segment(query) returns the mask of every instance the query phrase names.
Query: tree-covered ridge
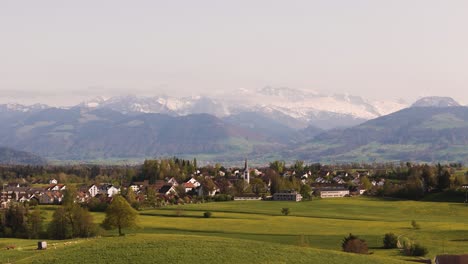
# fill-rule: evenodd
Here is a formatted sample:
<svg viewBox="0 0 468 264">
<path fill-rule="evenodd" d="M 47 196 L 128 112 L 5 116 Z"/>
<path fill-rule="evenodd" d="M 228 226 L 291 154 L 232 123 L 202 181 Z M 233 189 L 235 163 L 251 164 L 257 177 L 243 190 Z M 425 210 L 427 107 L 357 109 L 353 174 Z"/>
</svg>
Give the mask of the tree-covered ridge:
<svg viewBox="0 0 468 264">
<path fill-rule="evenodd" d="M 0 147 L 0 164 L 21 164 L 38 165 L 45 164 L 46 160 L 34 154 L 22 151 L 18 151 L 10 148 Z"/>
<path fill-rule="evenodd" d="M 468 107 L 447 107 L 443 108 L 421 107 L 415 107 L 402 110 L 392 114 L 369 121 L 363 124 L 349 129 L 329 131 L 318 136 L 308 143 L 298 145 L 295 151 L 285 155 L 293 155 L 298 152 L 299 159 L 330 162 L 347 162 L 354 161 L 377 162 L 408 160 L 427 162 L 468 162 Z"/>
</svg>

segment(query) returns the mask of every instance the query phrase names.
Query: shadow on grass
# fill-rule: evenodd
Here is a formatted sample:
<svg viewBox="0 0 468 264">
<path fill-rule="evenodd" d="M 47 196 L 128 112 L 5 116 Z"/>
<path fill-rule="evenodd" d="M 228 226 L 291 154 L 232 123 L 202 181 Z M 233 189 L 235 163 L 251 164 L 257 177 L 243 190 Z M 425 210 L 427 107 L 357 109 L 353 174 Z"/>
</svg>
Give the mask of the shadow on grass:
<svg viewBox="0 0 468 264">
<path fill-rule="evenodd" d="M 321 219 L 344 220 L 361 221 L 376 222 L 381 222 L 381 219 L 370 219 L 355 217 L 340 217 L 334 216 L 300 215 L 302 214 L 294 215 L 294 212 L 292 215 L 288 215 L 288 217 L 298 217 L 316 219 Z M 217 213 L 215 212 L 224 213 L 241 214 L 267 216 L 272 216 L 274 217 L 279 216 L 283 217 L 279 208 L 277 214 L 258 212 L 235 211 L 225 210 L 214 210 L 210 212 Z M 153 216 L 157 216 L 178 217 L 174 215 L 169 215 L 153 213 L 140 213 L 140 215 Z M 189 212 L 204 212 L 207 210 L 195 210 L 191 209 L 185 211 Z M 235 218 L 223 217 L 229 219 L 241 219 L 239 218 Z M 198 218 L 198 216 L 193 216 L 193 218 Z M 222 217 L 212 217 L 215 218 L 224 218 Z M 262 220 L 260 219 L 251 219 L 253 220 Z M 164 209 L 165 212 L 170 210 Z M 251 218 L 241 218 L 244 219 L 249 219 Z M 388 221 L 391 222 L 397 222 L 395 221 Z M 190 217 L 192 216 L 187 216 Z"/>
</svg>

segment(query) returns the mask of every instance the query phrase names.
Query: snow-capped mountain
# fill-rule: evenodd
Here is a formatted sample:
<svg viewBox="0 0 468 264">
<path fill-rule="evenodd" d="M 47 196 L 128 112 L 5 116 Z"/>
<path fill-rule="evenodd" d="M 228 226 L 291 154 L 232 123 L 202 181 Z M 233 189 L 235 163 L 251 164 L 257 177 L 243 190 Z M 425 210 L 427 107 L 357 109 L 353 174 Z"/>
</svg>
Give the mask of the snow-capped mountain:
<svg viewBox="0 0 468 264">
<path fill-rule="evenodd" d="M 331 95 L 321 94 L 317 92 L 286 88 L 278 88 L 266 87 L 261 89 L 251 91 L 244 89 L 228 94 L 220 94 L 217 98 L 226 102 L 231 112 L 237 112 L 246 109 L 256 109 L 256 111 L 269 112 L 280 112 L 293 118 L 302 120 L 308 122 L 312 122 L 318 120 L 324 120 L 331 116 L 336 117 L 340 116 L 344 118 L 349 118 L 357 120 L 368 120 L 400 110 L 408 105 L 402 102 L 371 102 L 360 97 L 349 95 Z"/>
<path fill-rule="evenodd" d="M 124 114 L 155 113 L 167 114 L 173 116 L 182 116 L 192 114 L 206 113 L 221 118 L 244 113 L 260 113 L 265 117 L 279 120 L 294 129 L 301 129 L 310 125 L 324 129 L 330 129 L 338 127 L 349 127 L 402 109 L 408 106 L 405 102 L 397 101 L 379 101 L 373 102 L 357 96 L 342 94 L 334 94 L 330 95 L 308 90 L 302 90 L 283 87 L 265 87 L 256 90 L 240 89 L 232 91 L 215 93 L 207 96 L 177 97 L 162 95 L 151 97 L 143 97 L 131 95 L 106 98 L 102 97 L 97 97 L 81 103 L 74 107 L 86 109 L 110 109 Z M 49 108 L 45 105 L 24 106 L 17 104 L 0 105 L 0 111 L 14 111 L 25 112 Z"/>
<path fill-rule="evenodd" d="M 449 97 L 441 97 L 434 96 L 430 97 L 425 97 L 420 99 L 413 104 L 412 107 L 437 107 L 441 108 L 446 107 L 454 107 L 461 106 L 460 104 L 453 99 Z"/>
<path fill-rule="evenodd" d="M 48 108 L 50 107 L 44 104 L 36 104 L 28 106 L 20 104 L 14 103 L 9 103 L 7 104 L 1 104 L 0 107 L 0 111 L 3 112 L 21 112 L 25 113 L 30 112 L 43 110 Z"/>
</svg>

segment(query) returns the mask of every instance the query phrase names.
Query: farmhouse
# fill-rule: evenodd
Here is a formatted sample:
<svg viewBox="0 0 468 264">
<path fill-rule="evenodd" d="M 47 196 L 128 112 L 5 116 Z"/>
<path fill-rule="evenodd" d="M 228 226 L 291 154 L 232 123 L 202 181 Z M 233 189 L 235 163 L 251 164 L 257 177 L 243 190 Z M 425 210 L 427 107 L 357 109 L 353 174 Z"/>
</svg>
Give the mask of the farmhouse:
<svg viewBox="0 0 468 264">
<path fill-rule="evenodd" d="M 302 200 L 302 195 L 297 192 L 293 190 L 287 190 L 289 191 L 284 191 L 277 193 L 276 192 L 273 196 L 273 200 L 276 201 L 294 201 L 298 202 Z"/>
</svg>

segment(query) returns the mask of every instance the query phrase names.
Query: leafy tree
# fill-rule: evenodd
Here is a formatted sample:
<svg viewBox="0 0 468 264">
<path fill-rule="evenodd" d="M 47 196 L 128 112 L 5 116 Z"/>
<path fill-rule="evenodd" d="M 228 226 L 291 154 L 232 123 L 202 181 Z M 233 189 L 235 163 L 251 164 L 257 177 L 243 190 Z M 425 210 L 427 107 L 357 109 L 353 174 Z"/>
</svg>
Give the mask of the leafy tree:
<svg viewBox="0 0 468 264">
<path fill-rule="evenodd" d="M 67 204 L 56 209 L 53 215 L 52 220 L 49 225 L 48 232 L 51 238 L 56 239 L 66 239 L 78 237 L 90 237 L 96 235 L 97 231 L 97 228 L 93 221 L 93 217 L 86 208 L 82 208 L 79 204 L 73 203 L 64 203 Z"/>
<path fill-rule="evenodd" d="M 275 171 L 280 174 L 284 172 L 285 165 L 285 161 L 275 161 L 270 163 L 269 168 Z"/>
<path fill-rule="evenodd" d="M 391 233 L 386 233 L 388 234 L 385 234 L 383 241 L 384 248 L 389 249 L 397 248 L 398 240 L 397 236 L 395 234 Z"/>
<path fill-rule="evenodd" d="M 441 174 L 438 179 L 438 188 L 442 190 L 446 189 L 450 187 L 450 180 L 451 176 L 449 171 L 448 170 L 444 170 Z"/>
<path fill-rule="evenodd" d="M 360 178 L 361 184 L 363 185 L 366 190 L 370 190 L 372 188 L 372 184 L 368 178 L 367 176 L 364 176 Z"/>
<path fill-rule="evenodd" d="M 280 191 L 283 187 L 282 179 L 281 178 L 276 171 L 272 169 L 268 169 L 266 172 L 266 176 L 268 177 L 271 182 L 270 188 L 270 192 L 272 195 Z"/>
<path fill-rule="evenodd" d="M 300 189 L 300 193 L 305 200 L 310 200 L 311 198 L 311 193 L 312 191 L 309 185 L 307 184 L 303 184 Z"/>
<path fill-rule="evenodd" d="M 257 195 L 262 194 L 260 193 L 264 193 L 267 191 L 265 183 L 259 178 L 254 178 L 250 180 L 250 183 L 252 191 L 253 192 Z"/>
<path fill-rule="evenodd" d="M 7 237 L 27 238 L 29 236 L 27 235 L 28 227 L 27 223 L 28 217 L 28 208 L 22 204 L 18 203 L 13 203 L 8 209 L 4 211 L 0 210 L 0 235 Z"/>
<path fill-rule="evenodd" d="M 48 232 L 49 236 L 54 239 L 67 239 L 71 238 L 73 234 L 72 230 L 72 226 L 68 220 L 67 213 L 64 207 L 58 207 L 55 211 L 52 217 L 52 220 L 49 225 Z"/>
<path fill-rule="evenodd" d="M 293 170 L 298 174 L 302 175 L 304 172 L 304 161 L 297 160 L 292 167 Z"/>
<path fill-rule="evenodd" d="M 414 220 L 411 221 L 411 227 L 412 225 L 413 229 L 420 229 L 421 228 L 419 224 Z"/>
<path fill-rule="evenodd" d="M 119 235 L 123 235 L 122 228 L 129 228 L 136 227 L 137 218 L 138 214 L 136 210 L 132 208 L 128 202 L 121 196 L 117 194 L 114 198 L 112 202 L 109 206 L 106 211 L 106 216 L 102 224 L 104 228 L 109 229 L 113 229 L 118 228 Z"/>
<path fill-rule="evenodd" d="M 205 218 L 211 218 L 212 216 L 212 212 L 208 211 L 206 213 L 205 211 L 203 215 L 204 217 Z"/>
<path fill-rule="evenodd" d="M 43 230 L 43 221 L 44 219 L 39 209 L 36 209 L 29 213 L 27 218 L 28 234 L 28 238 L 33 239 L 39 238 Z"/>
<path fill-rule="evenodd" d="M 290 209 L 288 208 L 282 208 L 281 213 L 285 216 L 289 215 L 290 213 Z"/>
<path fill-rule="evenodd" d="M 237 194 L 239 195 L 250 192 L 249 191 L 249 184 L 245 181 L 243 179 L 239 179 L 234 184 L 234 186 L 236 193 Z"/>
<path fill-rule="evenodd" d="M 351 234 L 343 239 L 342 246 L 343 251 L 348 252 L 362 254 L 368 254 L 368 248 L 367 244 L 365 240 L 359 239 L 357 236 Z"/>
<path fill-rule="evenodd" d="M 411 242 L 412 241 L 409 241 L 404 244 L 403 251 L 404 255 L 409 256 L 423 256 L 427 255 L 428 251 L 428 249 L 420 244 Z"/>
</svg>

